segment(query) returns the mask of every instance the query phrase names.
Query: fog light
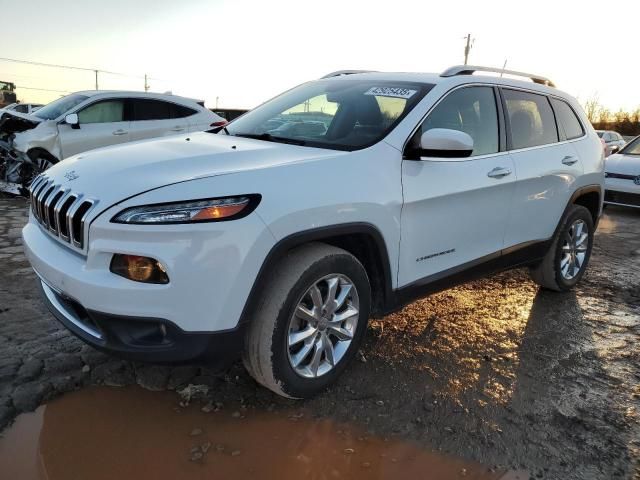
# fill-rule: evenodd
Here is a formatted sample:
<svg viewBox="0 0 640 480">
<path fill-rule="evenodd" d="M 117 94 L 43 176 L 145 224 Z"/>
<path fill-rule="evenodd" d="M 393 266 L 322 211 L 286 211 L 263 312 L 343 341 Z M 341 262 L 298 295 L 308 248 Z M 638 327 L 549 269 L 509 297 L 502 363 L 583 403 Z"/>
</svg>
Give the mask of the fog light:
<svg viewBox="0 0 640 480">
<path fill-rule="evenodd" d="M 110 267 L 111 272 L 131 280 L 144 283 L 167 284 L 169 281 L 165 268 L 156 260 L 148 257 L 132 255 L 114 254 Z"/>
</svg>

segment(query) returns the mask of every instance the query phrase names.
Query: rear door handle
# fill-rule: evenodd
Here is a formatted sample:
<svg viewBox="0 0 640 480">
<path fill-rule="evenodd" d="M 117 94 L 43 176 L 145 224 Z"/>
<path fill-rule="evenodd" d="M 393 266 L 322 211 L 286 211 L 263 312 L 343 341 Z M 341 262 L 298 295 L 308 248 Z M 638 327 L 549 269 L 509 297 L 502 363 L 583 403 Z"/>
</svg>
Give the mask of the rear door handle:
<svg viewBox="0 0 640 480">
<path fill-rule="evenodd" d="M 571 165 L 575 164 L 578 160 L 578 158 L 577 157 L 568 155 L 569 156 L 565 156 L 562 160 L 562 163 L 566 165 Z"/>
<path fill-rule="evenodd" d="M 170 130 L 177 132 L 180 132 L 185 130 L 185 127 L 179 126 L 175 126 L 175 127 Z"/>
<path fill-rule="evenodd" d="M 120 130 L 112 131 L 113 135 L 119 136 L 120 135 L 124 135 L 128 133 L 128 132 L 122 129 L 118 129 Z"/>
<path fill-rule="evenodd" d="M 511 169 L 507 168 L 500 167 L 496 167 L 489 172 L 487 174 L 488 177 L 493 178 L 499 179 L 507 176 L 511 174 L 512 173 Z"/>
</svg>

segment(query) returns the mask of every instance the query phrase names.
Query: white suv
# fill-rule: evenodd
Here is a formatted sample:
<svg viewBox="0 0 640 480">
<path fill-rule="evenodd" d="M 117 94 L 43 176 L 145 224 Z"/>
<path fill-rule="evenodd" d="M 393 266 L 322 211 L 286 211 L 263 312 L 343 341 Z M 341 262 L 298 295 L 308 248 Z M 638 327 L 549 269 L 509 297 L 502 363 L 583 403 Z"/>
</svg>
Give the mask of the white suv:
<svg viewBox="0 0 640 480">
<path fill-rule="evenodd" d="M 204 102 L 174 95 L 139 92 L 111 91 L 85 91 L 71 94 L 54 101 L 28 115 L 13 111 L 0 114 L 0 140 L 5 139 L 9 141 L 10 155 L 16 157 L 22 154 L 27 156 L 35 163 L 37 173 L 45 170 L 61 160 L 85 151 L 132 141 L 205 130 L 226 123 L 224 119 L 204 107 Z"/>
<path fill-rule="evenodd" d="M 585 273 L 603 200 L 603 156 L 601 142 L 576 101 L 543 78 L 531 75 L 533 82 L 473 74 L 483 67 L 454 67 L 441 74 L 340 72 L 295 88 L 271 100 L 216 132 L 198 133 L 100 150 L 69 159 L 37 178 L 32 185 L 31 216 L 23 231 L 25 251 L 38 276 L 49 308 L 64 325 L 94 347 L 142 361 L 185 361 L 209 355 L 231 359 L 241 352 L 247 368 L 257 381 L 281 395 L 298 398 L 316 395 L 336 379 L 359 349 L 370 316 L 382 316 L 421 296 L 483 274 L 516 266 L 529 265 L 534 281 L 557 292 L 571 289 Z M 273 129 L 288 122 L 323 122 L 327 129 Z"/>
</svg>

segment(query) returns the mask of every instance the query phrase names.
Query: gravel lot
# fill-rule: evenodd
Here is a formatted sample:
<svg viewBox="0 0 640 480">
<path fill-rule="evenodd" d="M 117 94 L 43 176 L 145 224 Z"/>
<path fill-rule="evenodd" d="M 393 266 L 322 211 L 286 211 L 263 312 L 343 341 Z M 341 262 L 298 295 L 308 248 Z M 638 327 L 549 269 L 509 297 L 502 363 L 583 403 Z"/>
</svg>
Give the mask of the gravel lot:
<svg viewBox="0 0 640 480">
<path fill-rule="evenodd" d="M 26 201 L 0 198 L 0 429 L 6 427 L 18 413 L 30 411 L 54 396 L 92 384 L 119 386 L 137 383 L 150 390 L 176 389 L 189 384 L 204 384 L 211 389 L 205 401 L 239 404 L 251 409 L 303 408 L 315 415 L 354 423 L 375 434 L 413 440 L 425 446 L 494 467 L 528 470 L 533 478 L 581 479 L 640 478 L 640 211 L 608 208 L 599 228 L 589 271 L 577 291 L 564 295 L 539 290 L 521 269 L 471 283 L 415 303 L 382 320 L 371 322 L 368 337 L 359 357 L 334 388 L 314 400 L 298 403 L 281 399 L 256 386 L 239 364 L 220 375 L 199 366 L 164 367 L 130 363 L 110 358 L 81 343 L 58 324 L 39 299 L 34 276 L 22 253 L 20 230 L 26 219 Z"/>
</svg>

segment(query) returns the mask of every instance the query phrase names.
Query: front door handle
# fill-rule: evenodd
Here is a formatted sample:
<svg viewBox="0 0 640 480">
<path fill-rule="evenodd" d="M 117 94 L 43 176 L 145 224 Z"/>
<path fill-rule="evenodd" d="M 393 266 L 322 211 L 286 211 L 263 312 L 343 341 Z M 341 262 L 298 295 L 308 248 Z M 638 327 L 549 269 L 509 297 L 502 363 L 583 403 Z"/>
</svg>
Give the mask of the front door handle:
<svg viewBox="0 0 640 480">
<path fill-rule="evenodd" d="M 562 163 L 566 165 L 571 165 L 575 164 L 578 160 L 578 158 L 574 156 L 568 155 L 562 159 Z"/>
<path fill-rule="evenodd" d="M 170 130 L 177 132 L 180 132 L 185 130 L 185 127 L 179 126 L 175 126 L 175 127 Z"/>
<path fill-rule="evenodd" d="M 491 178 L 495 178 L 499 179 L 507 176 L 511 174 L 512 173 L 511 169 L 507 168 L 500 167 L 496 167 L 489 172 L 488 171 L 487 176 Z"/>
<path fill-rule="evenodd" d="M 118 136 L 127 134 L 128 132 L 122 129 L 120 129 L 112 132 L 114 136 L 115 135 Z"/>
</svg>

